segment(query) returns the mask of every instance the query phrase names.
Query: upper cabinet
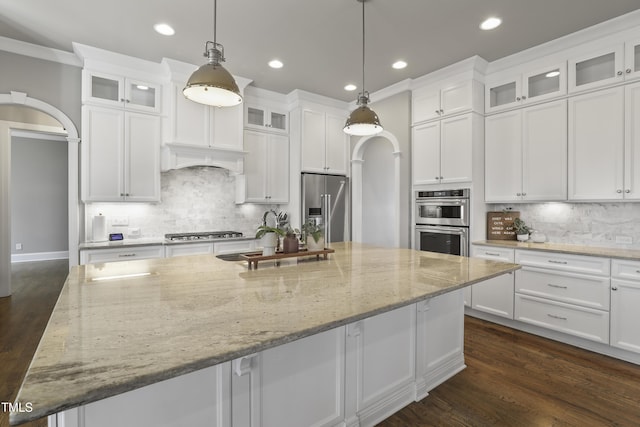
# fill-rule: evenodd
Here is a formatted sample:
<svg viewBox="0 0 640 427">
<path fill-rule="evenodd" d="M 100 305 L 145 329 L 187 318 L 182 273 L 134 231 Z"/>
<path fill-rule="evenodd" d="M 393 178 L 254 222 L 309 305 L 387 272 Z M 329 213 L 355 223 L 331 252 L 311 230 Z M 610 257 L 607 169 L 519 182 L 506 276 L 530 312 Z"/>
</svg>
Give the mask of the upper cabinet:
<svg viewBox="0 0 640 427">
<path fill-rule="evenodd" d="M 412 124 L 418 124 L 422 122 L 468 112 L 473 111 L 482 112 L 482 84 L 475 80 L 467 79 L 467 80 L 425 87 L 414 90 L 412 94 Z"/>
<path fill-rule="evenodd" d="M 92 71 L 84 69 L 83 72 L 83 103 L 88 104 L 96 104 L 100 105 L 152 113 L 156 113 L 160 112 L 161 106 L 160 102 L 161 98 L 161 85 L 121 76 Z"/>
<path fill-rule="evenodd" d="M 305 109 L 302 112 L 301 164 L 301 171 L 306 172 L 325 173 L 343 175 L 347 175 L 347 162 L 349 139 L 343 130 L 346 117 L 336 115 L 317 110 Z"/>
<path fill-rule="evenodd" d="M 245 127 L 259 130 L 288 134 L 288 112 L 283 108 L 276 108 L 254 104 L 245 103 Z"/>
<path fill-rule="evenodd" d="M 533 70 L 514 74 L 508 72 L 495 74 L 487 78 L 485 98 L 485 112 L 492 113 L 507 109 L 526 105 L 530 103 L 547 100 L 558 96 L 565 95 L 567 90 L 567 82 L 566 63 L 562 62 Z"/>
<path fill-rule="evenodd" d="M 640 39 L 629 40 L 629 41 L 593 51 L 569 60 L 569 92 L 577 92 L 596 88 L 633 79 L 640 78 Z"/>
</svg>

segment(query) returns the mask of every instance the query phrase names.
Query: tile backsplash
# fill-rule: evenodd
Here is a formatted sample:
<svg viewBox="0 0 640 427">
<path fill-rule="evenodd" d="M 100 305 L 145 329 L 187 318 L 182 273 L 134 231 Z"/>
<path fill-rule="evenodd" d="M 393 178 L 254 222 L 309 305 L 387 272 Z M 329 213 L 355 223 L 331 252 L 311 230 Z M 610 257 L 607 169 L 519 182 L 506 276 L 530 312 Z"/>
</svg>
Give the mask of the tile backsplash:
<svg viewBox="0 0 640 427">
<path fill-rule="evenodd" d="M 640 203 L 540 203 L 538 204 L 488 205 L 488 211 L 498 211 L 509 208 L 520 213 L 520 217 L 535 230 L 545 233 L 548 242 L 615 247 L 640 248 Z"/>
<path fill-rule="evenodd" d="M 92 203 L 85 206 L 87 241 L 92 239 L 92 218 L 100 213 L 106 216 L 108 233 L 121 232 L 128 236 L 130 229 L 140 229 L 140 237 L 162 237 L 167 233 L 225 230 L 240 231 L 246 236 L 254 235 L 256 228 L 261 222 L 264 211 L 276 207 L 275 205 L 235 204 L 235 193 L 236 189 L 235 178 L 225 169 L 210 167 L 192 167 L 168 171 L 161 174 L 161 203 Z M 113 225 L 114 220 L 125 219 L 129 222 L 126 226 Z"/>
</svg>

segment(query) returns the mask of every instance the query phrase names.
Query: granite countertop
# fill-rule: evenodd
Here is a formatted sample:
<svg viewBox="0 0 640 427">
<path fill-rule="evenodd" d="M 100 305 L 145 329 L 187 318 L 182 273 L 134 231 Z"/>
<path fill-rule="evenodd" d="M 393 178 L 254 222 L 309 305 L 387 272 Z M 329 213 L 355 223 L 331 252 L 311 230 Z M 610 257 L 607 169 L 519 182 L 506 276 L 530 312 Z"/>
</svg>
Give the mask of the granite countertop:
<svg viewBox="0 0 640 427">
<path fill-rule="evenodd" d="M 126 238 L 121 241 L 84 242 L 79 244 L 79 249 L 105 249 L 123 247 L 129 247 L 153 245 L 177 245 L 197 243 L 226 242 L 224 241 L 238 241 L 255 240 L 255 236 L 244 236 L 242 237 L 213 239 L 193 240 L 177 240 L 173 241 L 162 237 L 134 238 Z"/>
<path fill-rule="evenodd" d="M 553 243 L 545 243 L 523 242 L 512 240 L 486 240 L 484 241 L 478 241 L 471 243 L 474 245 L 483 245 L 519 249 L 525 249 L 545 251 L 560 253 L 603 257 L 623 259 L 640 261 L 640 249 L 616 248 L 595 246 Z"/>
<path fill-rule="evenodd" d="M 265 261 L 258 270 L 248 270 L 246 262 L 221 261 L 211 254 L 164 259 L 142 260 L 73 267 L 63 288 L 17 398 L 17 402 L 32 402 L 33 412 L 14 412 L 10 414 L 11 423 L 16 424 L 115 395 L 289 342 L 460 288 L 520 268 L 514 264 L 403 249 L 390 249 L 348 242 L 331 244 L 334 251 L 327 260 L 317 261 L 313 258 L 294 260 L 277 267 Z"/>
</svg>

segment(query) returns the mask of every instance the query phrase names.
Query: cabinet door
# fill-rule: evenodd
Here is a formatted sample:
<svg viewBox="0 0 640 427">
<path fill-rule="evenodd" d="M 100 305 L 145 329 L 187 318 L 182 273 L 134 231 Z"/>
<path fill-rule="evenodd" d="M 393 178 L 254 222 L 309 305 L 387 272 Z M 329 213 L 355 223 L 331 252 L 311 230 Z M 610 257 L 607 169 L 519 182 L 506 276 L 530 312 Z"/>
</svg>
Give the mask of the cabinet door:
<svg viewBox="0 0 640 427">
<path fill-rule="evenodd" d="M 514 277 L 513 273 L 510 273 L 482 281 L 472 286 L 472 307 L 473 309 L 489 313 L 498 316 L 513 319 L 514 311 Z"/>
<path fill-rule="evenodd" d="M 82 99 L 83 103 L 88 103 L 101 104 L 106 106 L 119 107 L 123 107 L 124 99 L 124 78 L 120 76 L 116 76 L 103 73 L 90 71 L 85 69 L 83 72 L 83 80 Z"/>
<path fill-rule="evenodd" d="M 124 194 L 124 174 L 123 167 L 124 145 L 124 111 L 112 109 L 88 106 L 83 106 L 82 111 L 82 198 L 84 202 L 101 201 L 122 201 Z"/>
<path fill-rule="evenodd" d="M 427 184 L 436 184 L 440 182 L 440 122 L 438 121 L 422 125 L 413 128 L 413 148 L 412 153 L 413 167 L 413 181 L 414 185 Z"/>
<path fill-rule="evenodd" d="M 151 113 L 156 113 L 160 111 L 160 101 L 161 89 L 160 85 L 133 79 L 124 79 L 124 105 L 126 109 L 133 110 L 143 111 Z"/>
<path fill-rule="evenodd" d="M 414 124 L 440 117 L 442 113 L 440 111 L 441 106 L 440 101 L 440 92 L 439 88 L 430 87 L 432 88 L 422 88 L 413 92 L 412 99 L 412 123 Z"/>
<path fill-rule="evenodd" d="M 443 119 L 440 124 L 440 169 L 441 183 L 450 183 L 470 181 L 472 180 L 473 126 L 473 117 L 471 113 L 466 115 Z"/>
<path fill-rule="evenodd" d="M 349 139 L 343 130 L 346 118 L 327 114 L 326 119 L 326 172 L 334 174 L 346 175 L 347 171 L 349 146 Z"/>
<path fill-rule="evenodd" d="M 521 95 L 524 102 L 536 102 L 566 94 L 567 90 L 567 83 L 566 62 L 554 65 L 523 74 L 522 78 L 523 86 L 523 91 Z"/>
<path fill-rule="evenodd" d="M 488 202 L 521 200 L 521 178 L 522 174 L 521 119 L 521 111 L 517 110 L 486 117 L 485 122 L 485 200 Z"/>
<path fill-rule="evenodd" d="M 245 198 L 247 202 L 266 202 L 267 192 L 267 178 L 268 138 L 268 134 L 260 132 L 246 130 L 244 133 L 244 148 L 249 153 L 245 156 L 244 163 L 244 171 L 246 183 L 246 189 Z"/>
<path fill-rule="evenodd" d="M 640 282 L 625 281 L 616 279 L 612 279 L 611 292 L 611 319 L 610 344 L 615 347 L 635 352 L 640 354 L 640 333 L 638 333 L 638 325 L 640 322 L 640 315 L 637 308 L 640 307 Z"/>
<path fill-rule="evenodd" d="M 523 139 L 522 146 L 523 151 L 522 170 L 522 194 L 524 200 L 533 201 L 567 200 L 567 104 L 566 99 L 525 108 L 522 112 Z"/>
<path fill-rule="evenodd" d="M 216 107 L 209 107 L 211 116 L 210 120 L 212 127 L 208 140 L 211 146 L 226 149 L 239 150 L 243 150 L 243 130 L 242 121 L 243 105 L 236 105 L 238 106 L 220 108 Z"/>
<path fill-rule="evenodd" d="M 173 83 L 171 86 L 169 121 L 170 135 L 166 136 L 168 142 L 197 145 L 205 146 L 209 146 L 210 142 L 210 107 L 189 100 L 183 95 L 182 90 L 185 84 L 177 84 Z"/>
<path fill-rule="evenodd" d="M 266 158 L 266 168 L 267 174 L 266 178 L 267 186 L 267 196 L 270 203 L 288 203 L 289 199 L 289 144 L 288 137 L 283 135 L 270 135 L 268 139 L 268 152 Z"/>
<path fill-rule="evenodd" d="M 491 82 L 487 82 L 485 89 L 485 110 L 487 113 L 500 111 L 512 107 L 517 106 L 521 101 L 522 88 L 521 87 L 521 75 L 499 78 Z"/>
<path fill-rule="evenodd" d="M 625 79 L 635 79 L 640 78 L 640 39 L 635 39 L 625 43 Z"/>
<path fill-rule="evenodd" d="M 569 134 L 568 149 L 569 157 L 568 166 L 569 170 L 568 183 L 570 200 L 594 200 L 623 199 L 623 161 L 624 139 L 624 87 L 613 88 L 569 98 Z"/>
<path fill-rule="evenodd" d="M 464 82 L 445 86 L 441 90 L 441 113 L 443 116 L 461 113 L 472 109 L 472 81 L 470 80 Z"/>
<path fill-rule="evenodd" d="M 154 115 L 126 112 L 125 116 L 125 144 L 124 167 L 125 196 L 127 201 L 137 201 L 152 202 L 160 200 L 160 158 L 159 154 L 161 118 Z"/>
<path fill-rule="evenodd" d="M 568 92 L 574 92 L 587 90 L 622 81 L 624 77 L 623 68 L 624 70 L 624 46 L 621 44 L 608 48 L 599 50 L 568 61 Z"/>
<path fill-rule="evenodd" d="M 636 200 L 640 199 L 640 83 L 636 83 L 625 88 L 625 164 L 624 195 L 625 199 L 632 200 Z"/>
<path fill-rule="evenodd" d="M 325 151 L 326 147 L 325 138 L 325 113 L 308 110 L 303 110 L 302 115 L 302 130 L 301 153 L 301 169 L 305 172 L 312 172 L 325 173 Z"/>
</svg>

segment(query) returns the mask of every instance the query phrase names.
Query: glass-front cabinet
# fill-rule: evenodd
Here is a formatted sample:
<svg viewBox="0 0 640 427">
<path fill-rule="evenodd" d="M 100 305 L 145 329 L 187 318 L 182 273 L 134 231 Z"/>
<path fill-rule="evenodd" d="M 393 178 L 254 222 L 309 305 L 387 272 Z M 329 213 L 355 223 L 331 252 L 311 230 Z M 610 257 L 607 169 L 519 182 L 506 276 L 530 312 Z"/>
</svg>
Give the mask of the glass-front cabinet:
<svg viewBox="0 0 640 427">
<path fill-rule="evenodd" d="M 495 112 L 506 109 L 521 106 L 526 104 L 545 100 L 566 94 L 567 87 L 566 80 L 566 63 L 562 63 L 553 65 L 527 72 L 509 75 L 501 73 L 487 79 L 485 102 L 486 113 Z"/>
<path fill-rule="evenodd" d="M 288 115 L 286 111 L 272 108 L 267 108 L 256 105 L 251 105 L 247 103 L 245 114 L 245 127 L 259 130 L 276 132 L 281 133 L 288 133 Z"/>
<path fill-rule="evenodd" d="M 83 75 L 84 88 L 83 89 L 83 102 L 123 108 L 153 113 L 160 112 L 160 85 L 120 76 L 84 70 Z"/>
<path fill-rule="evenodd" d="M 640 38 L 630 41 L 625 44 L 625 73 L 627 79 L 633 78 L 634 79 L 640 78 Z"/>
</svg>

